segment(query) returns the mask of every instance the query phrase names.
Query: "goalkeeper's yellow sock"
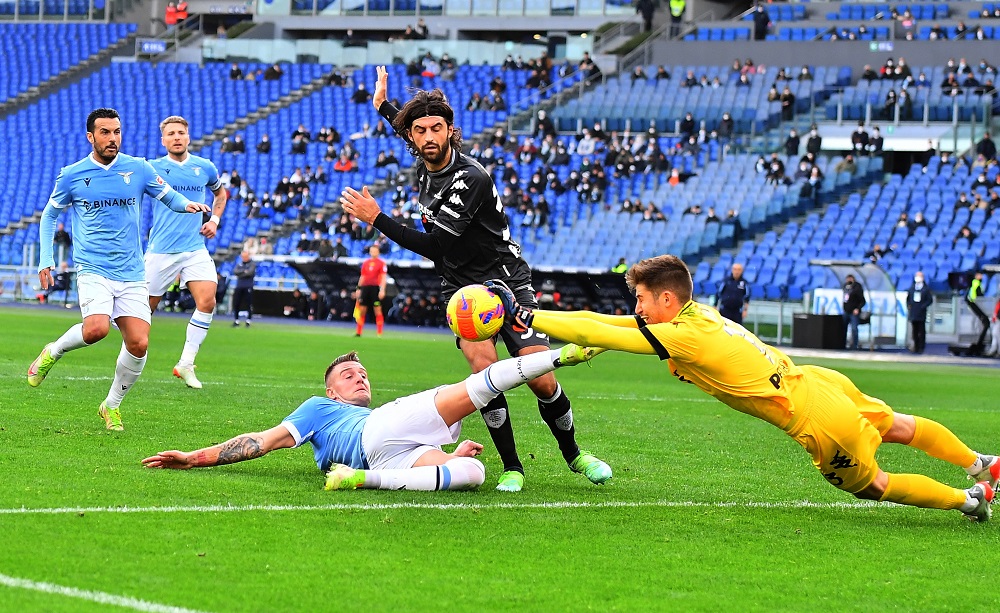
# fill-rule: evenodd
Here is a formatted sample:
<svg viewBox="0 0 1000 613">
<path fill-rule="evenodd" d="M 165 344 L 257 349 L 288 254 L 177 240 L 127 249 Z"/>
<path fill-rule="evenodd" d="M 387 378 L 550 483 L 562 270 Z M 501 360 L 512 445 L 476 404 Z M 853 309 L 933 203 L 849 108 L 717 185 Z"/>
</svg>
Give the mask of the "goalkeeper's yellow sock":
<svg viewBox="0 0 1000 613">
<path fill-rule="evenodd" d="M 931 456 L 963 468 L 967 468 L 973 465 L 978 458 L 977 454 L 973 451 L 948 429 L 937 422 L 917 416 L 913 416 L 915 423 L 915 431 L 912 441 L 907 445 L 921 450 Z"/>
<path fill-rule="evenodd" d="M 887 474 L 888 480 L 884 493 L 880 500 L 917 507 L 948 510 L 961 508 L 967 500 L 966 492 L 940 483 L 924 475 L 908 474 Z"/>
</svg>

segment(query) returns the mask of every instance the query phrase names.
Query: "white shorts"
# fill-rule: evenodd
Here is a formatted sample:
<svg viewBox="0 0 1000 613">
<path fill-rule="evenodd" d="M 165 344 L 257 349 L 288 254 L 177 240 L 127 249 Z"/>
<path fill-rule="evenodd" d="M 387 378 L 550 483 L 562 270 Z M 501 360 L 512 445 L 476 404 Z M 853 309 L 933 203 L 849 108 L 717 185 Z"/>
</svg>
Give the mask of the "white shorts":
<svg viewBox="0 0 1000 613">
<path fill-rule="evenodd" d="M 427 451 L 440 449 L 440 445 L 456 443 L 461 432 L 461 420 L 449 428 L 438 412 L 435 403 L 435 397 L 440 387 L 401 398 L 375 409 L 368 418 L 362 433 L 362 447 L 371 469 L 404 469 L 413 467 L 414 463 Z"/>
<path fill-rule="evenodd" d="M 208 281 L 216 284 L 218 280 L 215 264 L 206 248 L 194 251 L 171 254 L 145 253 L 145 267 L 147 284 L 150 296 L 161 297 L 179 275 L 182 285 L 190 281 Z"/>
<path fill-rule="evenodd" d="M 146 283 L 142 281 L 126 282 L 116 281 L 91 273 L 83 273 L 78 276 L 77 283 L 81 313 L 84 319 L 92 315 L 108 315 L 113 321 L 122 316 L 135 317 L 150 323 L 151 319 Z"/>
</svg>

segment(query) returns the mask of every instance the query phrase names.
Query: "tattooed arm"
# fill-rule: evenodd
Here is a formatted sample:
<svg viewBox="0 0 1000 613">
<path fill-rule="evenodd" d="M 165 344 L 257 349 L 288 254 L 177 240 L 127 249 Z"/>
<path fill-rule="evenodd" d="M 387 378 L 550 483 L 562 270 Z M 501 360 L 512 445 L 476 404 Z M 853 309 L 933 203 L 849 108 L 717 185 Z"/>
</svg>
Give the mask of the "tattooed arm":
<svg viewBox="0 0 1000 613">
<path fill-rule="evenodd" d="M 241 434 L 221 444 L 189 452 L 183 452 L 174 450 L 162 452 L 142 460 L 144 466 L 152 468 L 163 468 L 184 470 L 196 467 L 223 465 L 256 458 L 276 449 L 290 448 L 295 446 L 295 440 L 283 424 L 262 432 Z"/>
</svg>

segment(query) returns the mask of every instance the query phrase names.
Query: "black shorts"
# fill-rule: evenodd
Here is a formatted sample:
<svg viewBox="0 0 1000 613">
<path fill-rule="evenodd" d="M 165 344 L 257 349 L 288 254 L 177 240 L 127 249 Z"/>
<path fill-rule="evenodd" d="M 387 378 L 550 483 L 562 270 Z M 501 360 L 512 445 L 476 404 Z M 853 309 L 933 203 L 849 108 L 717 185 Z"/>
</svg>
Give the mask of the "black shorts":
<svg viewBox="0 0 1000 613">
<path fill-rule="evenodd" d="M 379 286 L 361 286 L 359 292 L 359 296 L 358 300 L 360 305 L 366 307 L 380 307 L 381 303 L 379 298 L 380 288 Z"/>
<path fill-rule="evenodd" d="M 543 346 L 549 349 L 550 345 L 549 337 L 543 333 L 537 332 L 531 327 L 525 332 L 515 332 L 509 322 L 506 319 L 497 336 L 491 340 L 495 343 L 501 338 L 509 354 L 514 357 L 523 349 L 527 347 Z M 536 309 L 538 305 L 532 286 L 528 285 L 513 290 L 518 303 L 522 306 Z M 456 336 L 456 347 L 460 347 L 459 340 Z"/>
</svg>

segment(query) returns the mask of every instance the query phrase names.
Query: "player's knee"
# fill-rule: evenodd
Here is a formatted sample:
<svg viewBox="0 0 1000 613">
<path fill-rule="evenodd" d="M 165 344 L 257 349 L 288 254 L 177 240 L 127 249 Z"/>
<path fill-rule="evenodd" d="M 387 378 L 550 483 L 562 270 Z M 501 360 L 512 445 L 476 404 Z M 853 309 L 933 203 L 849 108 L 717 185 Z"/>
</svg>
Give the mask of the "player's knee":
<svg viewBox="0 0 1000 613">
<path fill-rule="evenodd" d="M 110 328 L 110 322 L 95 322 L 85 321 L 82 330 L 83 339 L 88 345 L 96 343 L 103 339 L 109 334 Z"/>
<path fill-rule="evenodd" d="M 452 479 L 449 489 L 458 490 L 469 490 L 479 488 L 485 481 L 485 466 L 477 459 L 469 457 L 456 457 L 448 461 L 445 465 L 450 471 Z"/>
<path fill-rule="evenodd" d="M 140 358 L 146 355 L 148 348 L 148 337 L 144 338 L 140 338 L 130 339 L 125 342 L 126 350 L 132 355 Z"/>
<path fill-rule="evenodd" d="M 554 374 L 548 373 L 526 383 L 528 386 L 537 397 L 542 398 L 551 398 L 556 392 L 558 384 Z"/>
</svg>

